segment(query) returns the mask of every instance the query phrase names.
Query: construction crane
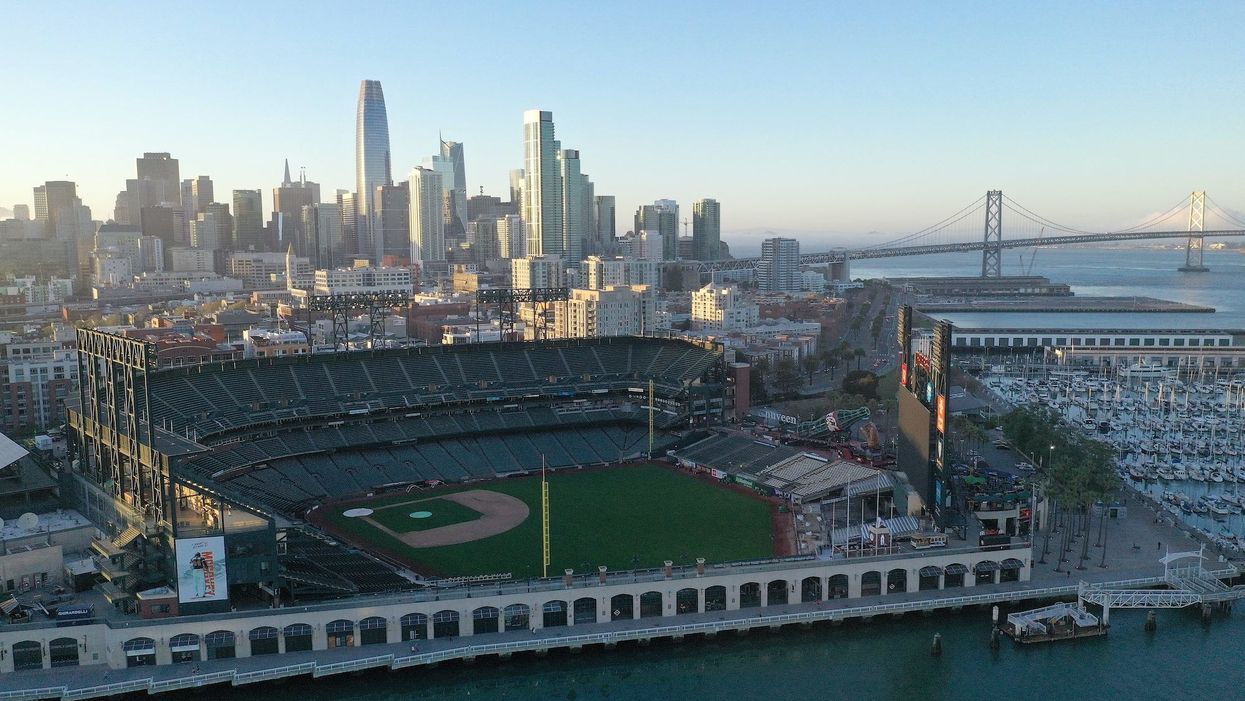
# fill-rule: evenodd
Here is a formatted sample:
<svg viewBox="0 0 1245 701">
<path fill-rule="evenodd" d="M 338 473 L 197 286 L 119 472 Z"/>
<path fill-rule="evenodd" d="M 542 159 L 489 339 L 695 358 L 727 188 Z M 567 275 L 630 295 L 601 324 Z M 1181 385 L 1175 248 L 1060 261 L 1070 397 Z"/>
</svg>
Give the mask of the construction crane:
<svg viewBox="0 0 1245 701">
<path fill-rule="evenodd" d="M 1038 239 L 1039 239 L 1039 243 L 1034 249 L 1030 257 L 1027 267 L 1025 266 L 1023 254 L 1020 255 L 1020 261 L 1023 275 L 1027 277 L 1031 275 L 1035 260 L 1038 247 L 1040 247 L 1041 241 L 1044 237 L 1045 228 L 1043 227 L 1040 231 Z"/>
</svg>

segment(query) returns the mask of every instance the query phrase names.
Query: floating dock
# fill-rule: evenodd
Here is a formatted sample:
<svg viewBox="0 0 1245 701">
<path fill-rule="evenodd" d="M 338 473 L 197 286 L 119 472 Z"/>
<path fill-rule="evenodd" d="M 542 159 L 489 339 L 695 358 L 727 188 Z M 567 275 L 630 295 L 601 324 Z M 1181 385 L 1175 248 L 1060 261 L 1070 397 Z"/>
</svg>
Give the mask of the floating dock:
<svg viewBox="0 0 1245 701">
<path fill-rule="evenodd" d="M 1098 618 L 1076 604 L 1063 602 L 1037 609 L 1009 614 L 1001 630 L 1019 644 L 1033 644 L 1106 635 L 1108 628 Z"/>
</svg>

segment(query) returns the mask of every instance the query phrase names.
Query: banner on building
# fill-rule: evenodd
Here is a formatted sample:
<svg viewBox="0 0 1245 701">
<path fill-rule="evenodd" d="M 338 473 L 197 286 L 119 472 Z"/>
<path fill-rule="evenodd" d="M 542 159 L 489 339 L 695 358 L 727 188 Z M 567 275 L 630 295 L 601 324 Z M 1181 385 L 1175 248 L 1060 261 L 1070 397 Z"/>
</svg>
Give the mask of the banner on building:
<svg viewBox="0 0 1245 701">
<path fill-rule="evenodd" d="M 180 539 L 176 540 L 176 555 L 178 586 L 178 598 L 180 603 L 189 603 L 228 600 L 224 539 L 221 535 L 211 537 Z"/>
</svg>

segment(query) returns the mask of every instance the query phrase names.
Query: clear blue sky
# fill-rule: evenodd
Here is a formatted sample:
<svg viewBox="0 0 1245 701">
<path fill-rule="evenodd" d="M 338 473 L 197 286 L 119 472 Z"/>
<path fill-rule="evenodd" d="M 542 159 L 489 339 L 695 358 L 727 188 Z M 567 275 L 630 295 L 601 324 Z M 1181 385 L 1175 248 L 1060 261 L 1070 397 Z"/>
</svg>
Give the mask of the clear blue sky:
<svg viewBox="0 0 1245 701">
<path fill-rule="evenodd" d="M 355 102 L 360 78 L 380 79 L 386 94 L 396 178 L 436 150 L 438 132 L 465 143 L 468 188 L 505 196 L 508 169 L 522 166 L 522 111 L 533 108 L 552 110 L 563 147 L 578 148 L 600 194 L 617 194 L 622 231 L 637 203 L 670 197 L 686 206 L 704 195 L 721 200 L 724 231 L 768 229 L 806 234 L 904 233 L 941 219 L 993 187 L 1053 219 L 1089 227 L 1121 227 L 1167 207 L 1192 189 L 1205 189 L 1222 204 L 1245 210 L 1245 41 L 1245 3 L 1070 2 L 762 3 L 361 3 L 308 1 L 292 3 L 18 3 L 5 8 L 4 93 L 0 106 L 0 206 L 32 201 L 31 187 L 48 179 L 73 179 L 97 218 L 110 217 L 114 198 L 142 151 L 171 151 L 180 161 L 182 176 L 211 175 L 219 194 L 235 188 L 262 188 L 266 207 L 286 156 L 325 189 L 353 188 Z"/>
</svg>

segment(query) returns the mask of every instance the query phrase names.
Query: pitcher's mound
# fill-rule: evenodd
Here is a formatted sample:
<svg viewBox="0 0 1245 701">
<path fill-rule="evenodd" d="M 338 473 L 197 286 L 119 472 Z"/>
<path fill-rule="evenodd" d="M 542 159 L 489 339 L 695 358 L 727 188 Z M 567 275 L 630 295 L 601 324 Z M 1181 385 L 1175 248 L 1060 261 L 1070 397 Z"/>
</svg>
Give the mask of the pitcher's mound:
<svg viewBox="0 0 1245 701">
<path fill-rule="evenodd" d="M 521 500 L 512 496 L 488 490 L 470 490 L 441 496 L 436 498 L 454 501 L 481 514 L 480 518 L 474 520 L 422 531 L 415 531 L 407 533 L 397 533 L 373 521 L 373 525 L 401 541 L 411 548 L 431 548 L 476 541 L 506 532 L 522 523 L 529 515 L 529 507 Z"/>
</svg>

